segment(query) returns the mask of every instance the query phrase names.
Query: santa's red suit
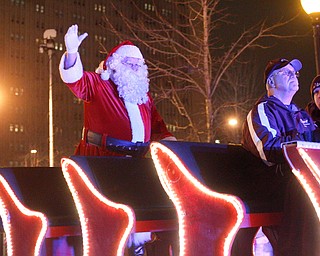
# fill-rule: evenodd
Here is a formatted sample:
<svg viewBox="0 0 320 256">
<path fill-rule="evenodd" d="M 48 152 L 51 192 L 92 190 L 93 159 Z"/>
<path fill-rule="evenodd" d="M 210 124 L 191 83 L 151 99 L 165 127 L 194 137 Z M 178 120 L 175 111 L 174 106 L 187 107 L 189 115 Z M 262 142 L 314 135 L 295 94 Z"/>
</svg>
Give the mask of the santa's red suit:
<svg viewBox="0 0 320 256">
<path fill-rule="evenodd" d="M 68 69 L 64 69 L 64 63 L 65 55 L 63 55 L 60 64 L 60 71 L 61 77 L 76 97 L 84 101 L 84 135 L 74 154 L 90 156 L 101 156 L 120 155 L 105 148 L 102 141 L 102 147 L 87 143 L 86 135 L 90 131 L 103 135 L 103 140 L 108 136 L 118 139 L 132 142 L 141 141 L 143 142 L 156 141 L 173 135 L 168 131 L 162 118 L 157 111 L 150 94 L 147 102 L 143 104 L 134 104 L 125 102 L 120 98 L 115 84 L 110 80 L 102 80 L 100 74 L 93 72 L 89 72 L 83 71 L 83 67 L 81 61 L 79 53 L 75 65 Z"/>
</svg>

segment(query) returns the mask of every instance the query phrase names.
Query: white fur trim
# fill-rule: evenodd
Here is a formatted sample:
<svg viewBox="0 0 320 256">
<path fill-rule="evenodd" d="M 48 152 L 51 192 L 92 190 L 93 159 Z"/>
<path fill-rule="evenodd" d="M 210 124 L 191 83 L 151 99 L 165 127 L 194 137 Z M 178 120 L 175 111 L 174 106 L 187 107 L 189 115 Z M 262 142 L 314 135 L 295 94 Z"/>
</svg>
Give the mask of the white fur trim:
<svg viewBox="0 0 320 256">
<path fill-rule="evenodd" d="M 66 53 L 64 53 L 61 58 L 59 66 L 60 75 L 62 80 L 66 83 L 73 83 L 79 80 L 80 80 L 83 75 L 83 67 L 79 53 L 77 53 L 77 57 L 76 61 L 74 65 L 68 69 L 65 69 L 64 66 L 65 59 Z"/>
<path fill-rule="evenodd" d="M 111 72 L 110 72 L 108 68 L 107 70 L 104 70 L 103 73 L 102 71 L 100 75 L 101 79 L 106 81 L 110 79 Z"/>
<path fill-rule="evenodd" d="M 133 45 L 124 45 L 117 49 L 115 53 L 123 57 L 131 57 L 136 58 L 143 59 L 143 56 L 141 52 L 138 47 L 137 47 Z"/>
<path fill-rule="evenodd" d="M 109 69 L 105 70 L 103 69 L 104 61 L 101 61 L 98 68 L 94 71 L 98 74 L 99 74 L 102 80 L 109 80 L 111 74 L 111 70 Z"/>
<path fill-rule="evenodd" d="M 140 112 L 138 105 L 136 104 L 131 103 L 127 101 L 125 101 L 125 105 L 127 110 L 130 121 L 132 132 L 132 142 L 138 142 L 136 141 L 144 142 L 144 136 L 145 138 L 144 129 L 144 125 Z"/>
</svg>

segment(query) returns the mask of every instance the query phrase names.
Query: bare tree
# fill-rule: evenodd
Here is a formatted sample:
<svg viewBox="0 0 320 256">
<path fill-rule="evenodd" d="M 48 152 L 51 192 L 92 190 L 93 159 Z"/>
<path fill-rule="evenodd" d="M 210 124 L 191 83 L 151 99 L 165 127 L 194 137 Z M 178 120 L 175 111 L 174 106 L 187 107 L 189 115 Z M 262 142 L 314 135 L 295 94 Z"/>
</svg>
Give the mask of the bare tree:
<svg viewBox="0 0 320 256">
<path fill-rule="evenodd" d="M 215 138 L 219 138 L 219 141 L 225 143 L 240 143 L 241 140 L 242 126 L 247 114 L 257 99 L 258 95 L 265 93 L 264 87 L 262 84 L 262 77 L 255 63 L 257 62 L 256 57 L 251 54 L 248 58 L 248 60 L 239 63 L 238 61 L 231 66 L 225 74 L 225 79 L 223 79 L 223 86 L 219 86 L 212 101 L 213 106 L 215 106 L 214 113 L 215 118 L 213 135 Z M 228 122 L 232 119 L 237 120 L 237 123 L 233 125 Z"/>
<path fill-rule="evenodd" d="M 285 35 L 279 29 L 291 22 L 295 17 L 285 20 L 280 20 L 272 24 L 263 21 L 248 28 L 238 35 L 229 43 L 223 39 L 228 27 L 232 27 L 231 16 L 223 6 L 221 0 L 179 0 L 143 1 L 146 2 L 128 0 L 128 7 L 126 11 L 118 10 L 114 2 L 110 4 L 118 14 L 118 20 L 110 19 L 105 15 L 103 24 L 108 31 L 116 35 L 119 40 L 129 39 L 143 48 L 147 56 L 147 61 L 150 71 L 150 76 L 156 100 L 170 102 L 175 108 L 178 114 L 169 122 L 179 131 L 185 131 L 184 140 L 213 142 L 218 123 L 217 116 L 223 114 L 220 110 L 229 107 L 243 107 L 255 95 L 252 90 L 248 89 L 244 83 L 236 80 L 238 73 L 232 73 L 231 67 L 239 63 L 240 57 L 246 51 L 253 48 L 267 48 L 276 39 L 290 38 L 292 35 Z M 223 90 L 229 85 L 235 90 L 239 90 L 236 98 L 230 94 L 230 90 Z M 243 88 L 242 92 L 239 88 Z"/>
</svg>

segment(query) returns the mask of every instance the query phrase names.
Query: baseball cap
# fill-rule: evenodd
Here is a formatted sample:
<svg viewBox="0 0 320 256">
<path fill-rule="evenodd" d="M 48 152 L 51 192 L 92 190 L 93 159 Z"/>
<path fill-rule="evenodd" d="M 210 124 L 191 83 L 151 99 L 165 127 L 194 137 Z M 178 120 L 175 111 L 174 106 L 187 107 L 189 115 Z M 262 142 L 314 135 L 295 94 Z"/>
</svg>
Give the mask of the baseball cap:
<svg viewBox="0 0 320 256">
<path fill-rule="evenodd" d="M 272 72 L 288 65 L 289 64 L 294 68 L 295 72 L 297 72 L 302 69 L 302 64 L 298 59 L 294 59 L 290 61 L 284 58 L 277 58 L 279 59 L 275 59 L 268 62 L 266 68 L 265 67 L 264 79 L 265 83 L 272 73 Z"/>
</svg>

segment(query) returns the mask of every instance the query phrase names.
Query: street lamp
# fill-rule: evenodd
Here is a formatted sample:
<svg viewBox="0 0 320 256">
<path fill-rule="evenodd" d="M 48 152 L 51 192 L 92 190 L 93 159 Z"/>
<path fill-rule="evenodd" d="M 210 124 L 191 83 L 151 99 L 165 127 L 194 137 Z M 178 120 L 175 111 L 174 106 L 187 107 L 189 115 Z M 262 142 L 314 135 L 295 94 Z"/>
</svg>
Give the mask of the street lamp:
<svg viewBox="0 0 320 256">
<path fill-rule="evenodd" d="M 313 28 L 314 46 L 315 56 L 316 65 L 316 69 L 317 75 L 320 74 L 320 48 L 319 50 L 320 44 L 320 0 L 301 0 L 301 4 L 306 13 L 311 17 L 312 24 Z"/>
<path fill-rule="evenodd" d="M 232 117 L 227 120 L 228 126 L 232 129 L 230 130 L 233 138 L 232 137 L 233 142 L 238 143 L 239 138 L 238 135 L 238 119 L 236 117 Z"/>
<path fill-rule="evenodd" d="M 46 29 L 43 35 L 43 42 L 39 47 L 39 52 L 42 53 L 45 51 L 47 51 L 49 59 L 49 166 L 52 167 L 54 166 L 54 150 L 53 129 L 53 102 L 52 81 L 52 56 L 55 50 L 54 39 L 56 37 L 57 33 L 55 29 Z"/>
<path fill-rule="evenodd" d="M 31 167 L 36 167 L 38 164 L 37 154 L 37 150 L 35 149 L 31 149 L 30 152 L 31 156 L 30 154 L 30 161 Z"/>
<path fill-rule="evenodd" d="M 230 118 L 228 121 L 229 126 L 233 127 L 237 126 L 238 122 L 239 121 L 235 118 Z"/>
</svg>

